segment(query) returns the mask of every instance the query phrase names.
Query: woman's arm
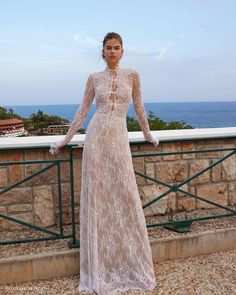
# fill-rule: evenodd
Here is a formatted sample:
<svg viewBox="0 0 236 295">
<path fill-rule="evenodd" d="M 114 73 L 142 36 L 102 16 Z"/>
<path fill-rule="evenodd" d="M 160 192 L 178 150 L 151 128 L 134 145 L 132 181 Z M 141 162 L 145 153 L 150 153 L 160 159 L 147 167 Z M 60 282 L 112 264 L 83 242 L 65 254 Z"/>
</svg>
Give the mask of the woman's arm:
<svg viewBox="0 0 236 295">
<path fill-rule="evenodd" d="M 52 155 L 58 152 L 59 148 L 60 148 L 70 142 L 70 141 L 74 135 L 81 126 L 87 115 L 94 98 L 95 94 L 92 81 L 92 75 L 90 74 L 87 80 L 87 81 L 83 98 L 83 100 L 74 117 L 70 127 L 67 133 L 63 139 L 52 144 L 49 151 Z"/>
<path fill-rule="evenodd" d="M 137 70 L 134 71 L 133 80 L 133 90 L 132 94 L 134 107 L 135 112 L 138 118 L 139 124 L 143 132 L 145 140 L 150 142 L 154 144 L 156 147 L 159 143 L 159 139 L 154 139 L 152 135 L 151 134 L 149 126 L 145 109 L 142 99 L 140 82 L 140 78 L 139 74 Z"/>
</svg>

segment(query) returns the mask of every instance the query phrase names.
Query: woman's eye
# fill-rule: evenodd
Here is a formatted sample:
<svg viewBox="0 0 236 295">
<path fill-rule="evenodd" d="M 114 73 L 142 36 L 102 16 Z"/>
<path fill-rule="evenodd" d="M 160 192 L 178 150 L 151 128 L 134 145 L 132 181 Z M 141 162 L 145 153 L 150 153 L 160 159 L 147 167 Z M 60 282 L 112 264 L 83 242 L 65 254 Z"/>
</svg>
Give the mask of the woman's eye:
<svg viewBox="0 0 236 295">
<path fill-rule="evenodd" d="M 111 50 L 113 48 L 110 47 L 105 48 L 108 50 Z M 119 48 L 121 47 L 116 47 L 113 49 L 117 50 L 121 49 Z"/>
</svg>

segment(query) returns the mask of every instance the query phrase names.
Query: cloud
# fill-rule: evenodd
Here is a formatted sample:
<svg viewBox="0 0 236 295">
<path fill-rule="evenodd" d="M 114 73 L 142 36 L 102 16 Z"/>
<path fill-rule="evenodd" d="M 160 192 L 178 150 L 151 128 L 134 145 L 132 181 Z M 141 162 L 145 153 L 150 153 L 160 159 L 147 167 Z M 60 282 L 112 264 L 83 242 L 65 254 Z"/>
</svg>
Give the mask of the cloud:
<svg viewBox="0 0 236 295">
<path fill-rule="evenodd" d="M 158 60 L 160 60 L 164 59 L 164 57 L 168 55 L 169 49 L 170 47 L 174 46 L 174 43 L 172 42 L 167 42 L 166 44 L 161 47 L 157 49 L 152 50 L 154 49 L 149 50 L 145 48 L 139 48 L 135 46 L 130 45 L 126 46 L 126 50 L 129 55 L 136 56 L 152 57 Z"/>
<path fill-rule="evenodd" d="M 185 36 L 183 32 L 177 29 L 173 29 L 175 30 L 172 30 L 168 33 L 173 34 L 175 35 L 181 39 L 184 39 L 184 35 Z"/>
<path fill-rule="evenodd" d="M 200 24 L 199 27 L 201 32 L 206 33 L 214 31 L 216 29 L 210 24 L 206 24 L 208 23 L 204 24 Z"/>
<path fill-rule="evenodd" d="M 168 49 L 164 47 L 162 49 L 161 47 L 157 55 L 157 59 L 163 59 L 166 54 L 167 56 L 168 50 Z"/>
<path fill-rule="evenodd" d="M 132 46 L 127 45 L 125 49 L 127 53 L 133 56 L 153 56 L 157 55 L 157 51 L 150 51 Z"/>
<path fill-rule="evenodd" d="M 88 45 L 88 46 L 97 47 L 95 48 L 99 47 L 100 42 L 96 39 L 89 37 L 84 37 L 79 34 L 71 34 L 73 35 L 69 35 L 69 38 L 81 44 Z"/>
<path fill-rule="evenodd" d="M 37 26 L 36 33 L 40 36 L 46 38 L 46 40 L 50 41 L 54 41 L 55 37 L 55 32 L 46 30 L 42 27 L 40 25 L 38 28 Z"/>
<path fill-rule="evenodd" d="M 18 45 L 16 43 L 8 40 L 2 39 L 0 39 L 0 43 L 8 45 L 12 45 L 13 46 Z"/>
<path fill-rule="evenodd" d="M 179 12 L 176 11 L 172 14 L 173 18 L 183 19 L 184 17 L 188 16 L 188 12 L 187 11 L 183 11 Z"/>
</svg>

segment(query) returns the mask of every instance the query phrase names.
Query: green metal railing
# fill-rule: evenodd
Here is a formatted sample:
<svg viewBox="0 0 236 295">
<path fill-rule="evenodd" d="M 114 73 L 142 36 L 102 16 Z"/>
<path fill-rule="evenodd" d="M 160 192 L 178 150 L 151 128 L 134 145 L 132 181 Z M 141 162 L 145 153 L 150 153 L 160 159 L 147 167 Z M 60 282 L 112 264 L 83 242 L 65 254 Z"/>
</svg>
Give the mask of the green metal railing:
<svg viewBox="0 0 236 295">
<path fill-rule="evenodd" d="M 197 195 L 189 192 L 185 190 L 181 189 L 181 187 L 202 174 L 211 169 L 215 166 L 222 162 L 236 153 L 236 148 L 220 148 L 216 149 L 211 149 L 199 150 L 176 152 L 171 152 L 136 154 L 131 157 L 135 158 L 140 157 L 150 157 L 171 155 L 186 154 L 200 153 L 222 151 L 230 151 L 228 154 L 217 160 L 204 169 L 195 174 L 183 181 L 177 184 L 171 185 L 155 178 L 155 179 L 143 173 L 137 172 L 139 171 L 134 171 L 136 175 L 162 185 L 168 188 L 168 190 L 154 198 L 143 206 L 143 210 L 172 192 L 180 192 L 190 196 L 192 198 L 194 198 L 215 206 L 219 208 L 224 209 L 230 213 L 226 214 L 221 214 L 202 217 L 185 219 L 183 220 L 173 220 L 172 214 L 169 221 L 157 223 L 149 224 L 148 223 L 147 227 L 160 227 L 162 226 L 168 229 L 173 230 L 177 232 L 185 232 L 189 231 L 191 224 L 196 221 L 201 221 L 213 219 L 226 217 L 230 217 L 236 214 L 236 210 L 221 205 L 203 197 Z"/>
<path fill-rule="evenodd" d="M 58 207 L 59 205 L 59 232 L 31 223 L 0 213 L 0 218 L 2 218 L 10 221 L 44 233 L 50 234 L 50 236 L 38 238 L 30 239 L 20 239 L 8 241 L 0 241 L 0 245 L 23 243 L 42 241 L 73 238 L 67 242 L 70 249 L 71 248 L 79 247 L 79 241 L 76 240 L 75 219 L 74 194 L 74 188 L 73 165 L 73 147 L 68 145 L 69 151 L 69 159 L 41 160 L 24 161 L 8 162 L 0 162 L 0 167 L 4 166 L 21 165 L 30 165 L 47 164 L 47 166 L 41 169 L 17 182 L 5 188 L 0 191 L 0 198 L 5 193 L 17 187 L 31 179 L 45 172 L 54 167 L 56 167 L 57 175 Z M 65 163 L 69 163 L 70 171 L 70 189 L 71 223 L 71 233 L 67 234 L 64 233 L 63 221 L 62 216 L 62 202 L 61 179 L 61 163 Z M 48 149 L 48 147 L 38 147 L 36 148 L 25 148 L 5 149 L 1 149 L 0 151 L 9 151 L 14 150 L 21 151 L 29 149 Z"/>
<path fill-rule="evenodd" d="M 70 248 L 80 247 L 80 242 L 76 239 L 75 216 L 74 193 L 73 159 L 73 153 L 74 145 L 68 145 L 69 153 L 69 159 L 42 160 L 9 162 L 0 162 L 0 166 L 22 165 L 47 164 L 47 166 L 17 182 L 5 188 L 0 191 L 0 198 L 5 193 L 52 168 L 53 167 L 57 167 L 57 184 L 59 213 L 59 232 L 54 231 L 47 228 L 23 221 L 5 214 L 0 213 L 0 218 L 8 220 L 45 233 L 50 234 L 50 236 L 48 237 L 29 239 L 21 239 L 9 241 L 0 241 L 0 245 L 32 242 L 73 238 L 67 242 Z M 172 192 L 180 192 L 190 196 L 192 198 L 194 198 L 210 204 L 222 209 L 224 209 L 229 213 L 218 215 L 201 217 L 181 220 L 175 220 L 171 219 L 165 222 L 150 224 L 146 227 L 163 227 L 180 232 L 185 232 L 189 230 L 190 226 L 193 222 L 233 216 L 236 215 L 236 210 L 223 206 L 212 201 L 184 190 L 181 187 L 212 168 L 236 153 L 236 148 L 223 148 L 221 149 L 209 149 L 193 151 L 151 153 L 139 154 L 133 154 L 132 157 L 149 157 L 173 155 L 212 152 L 221 151 L 230 151 L 229 153 L 208 166 L 194 175 L 177 184 L 171 185 L 162 181 L 147 175 L 138 171 L 134 171 L 136 175 L 162 185 L 168 188 L 168 190 L 160 195 L 157 196 L 143 206 L 144 209 L 163 198 Z M 71 222 L 71 233 L 65 235 L 63 228 L 62 209 L 61 174 L 61 164 L 66 162 L 69 163 L 70 171 L 70 190 Z M 16 148 L 11 150 L 17 150 L 48 149 L 48 147 L 34 147 L 29 148 Z M 133 145 L 142 144 L 144 142 L 137 142 Z M 6 151 L 6 149 L 0 149 L 0 151 Z"/>
</svg>

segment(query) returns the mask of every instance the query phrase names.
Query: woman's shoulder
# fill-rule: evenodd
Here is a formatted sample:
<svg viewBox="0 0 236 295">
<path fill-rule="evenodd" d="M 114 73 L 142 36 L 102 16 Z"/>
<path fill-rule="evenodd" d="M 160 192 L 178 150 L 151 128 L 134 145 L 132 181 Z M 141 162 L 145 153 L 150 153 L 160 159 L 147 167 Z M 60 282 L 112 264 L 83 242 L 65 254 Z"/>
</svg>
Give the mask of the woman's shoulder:
<svg viewBox="0 0 236 295">
<path fill-rule="evenodd" d="M 94 79 L 102 75 L 104 71 L 96 71 L 89 74 L 89 76 L 93 79 Z"/>
<path fill-rule="evenodd" d="M 90 72 L 92 73 L 88 74 L 88 79 L 92 81 L 97 80 L 95 79 L 99 76 L 100 72 Z"/>
<path fill-rule="evenodd" d="M 91 72 L 89 75 L 89 77 L 93 78 L 98 72 Z"/>
<path fill-rule="evenodd" d="M 132 68 L 134 67 L 130 68 L 127 68 L 127 71 L 134 77 L 136 77 L 140 75 L 139 72 L 140 71 L 136 68 Z"/>
<path fill-rule="evenodd" d="M 133 80 L 137 80 L 135 79 L 139 78 L 139 71 L 135 68 L 125 68 L 125 70 L 130 78 Z"/>
<path fill-rule="evenodd" d="M 139 75 L 139 71 L 137 69 L 133 68 L 123 68 L 124 71 L 133 76 L 135 76 Z"/>
</svg>

